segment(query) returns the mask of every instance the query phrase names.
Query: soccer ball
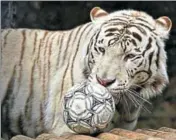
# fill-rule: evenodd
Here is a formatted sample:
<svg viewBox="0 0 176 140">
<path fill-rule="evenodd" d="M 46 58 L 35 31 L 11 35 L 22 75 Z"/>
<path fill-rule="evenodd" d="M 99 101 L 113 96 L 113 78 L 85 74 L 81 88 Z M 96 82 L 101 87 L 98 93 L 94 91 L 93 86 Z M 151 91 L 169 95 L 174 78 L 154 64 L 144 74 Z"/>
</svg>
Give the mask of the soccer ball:
<svg viewBox="0 0 176 140">
<path fill-rule="evenodd" d="M 114 115 L 115 109 L 115 105 L 113 97 L 111 95 L 106 88 L 98 84 L 94 84 L 89 82 L 83 82 L 83 83 L 73 86 L 64 97 L 64 108 L 63 115 L 64 121 L 70 129 L 78 133 L 85 134 L 94 134 L 100 132 L 104 129 L 107 128 L 108 124 L 111 120 Z"/>
</svg>

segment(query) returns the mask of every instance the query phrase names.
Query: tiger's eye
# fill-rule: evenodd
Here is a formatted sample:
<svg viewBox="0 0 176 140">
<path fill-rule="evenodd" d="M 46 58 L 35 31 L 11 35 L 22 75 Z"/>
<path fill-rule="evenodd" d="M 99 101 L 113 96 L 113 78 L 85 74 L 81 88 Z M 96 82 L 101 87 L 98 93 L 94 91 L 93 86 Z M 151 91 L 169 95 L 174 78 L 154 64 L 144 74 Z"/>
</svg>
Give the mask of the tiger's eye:
<svg viewBox="0 0 176 140">
<path fill-rule="evenodd" d="M 135 55 L 133 54 L 129 54 L 125 56 L 125 60 L 130 59 L 135 57 Z"/>
<path fill-rule="evenodd" d="M 103 47 L 99 47 L 99 51 L 103 53 L 104 54 L 105 53 L 105 49 Z"/>
<path fill-rule="evenodd" d="M 114 44 L 115 44 L 115 42 L 119 39 L 117 38 L 118 39 L 114 39 L 110 41 L 109 41 L 108 45 L 110 46 Z"/>
</svg>

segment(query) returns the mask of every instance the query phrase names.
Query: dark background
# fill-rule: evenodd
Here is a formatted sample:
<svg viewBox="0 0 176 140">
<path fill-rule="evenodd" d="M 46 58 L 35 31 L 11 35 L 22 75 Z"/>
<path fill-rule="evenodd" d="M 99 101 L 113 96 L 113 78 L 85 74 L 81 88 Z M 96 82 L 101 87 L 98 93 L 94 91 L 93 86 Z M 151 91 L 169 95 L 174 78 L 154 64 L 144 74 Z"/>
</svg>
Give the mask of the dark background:
<svg viewBox="0 0 176 140">
<path fill-rule="evenodd" d="M 157 2 L 147 1 L 149 2 L 135 1 L 131 2 L 125 1 L 126 2 L 104 1 L 75 1 L 77 2 L 72 1 L 66 2 L 62 1 L 38 2 L 14 2 L 7 2 L 3 1 L 5 2 L 1 2 L 1 28 L 36 28 L 52 30 L 61 30 L 70 29 L 81 24 L 85 23 L 90 21 L 89 15 L 90 11 L 93 7 L 98 6 L 104 9 L 109 12 L 124 9 L 132 9 L 141 10 L 146 12 L 151 15 L 155 18 L 162 16 L 169 16 L 173 23 L 173 27 L 171 31 L 170 38 L 167 42 L 166 49 L 168 56 L 168 72 L 170 80 L 170 83 L 161 96 L 158 96 L 150 100 L 153 104 L 153 106 L 148 108 L 153 113 L 150 113 L 143 111 L 139 119 L 138 128 L 158 128 L 164 126 L 176 128 L 176 2 L 166 2 L 168 1 L 161 2 L 155 1 Z"/>
</svg>

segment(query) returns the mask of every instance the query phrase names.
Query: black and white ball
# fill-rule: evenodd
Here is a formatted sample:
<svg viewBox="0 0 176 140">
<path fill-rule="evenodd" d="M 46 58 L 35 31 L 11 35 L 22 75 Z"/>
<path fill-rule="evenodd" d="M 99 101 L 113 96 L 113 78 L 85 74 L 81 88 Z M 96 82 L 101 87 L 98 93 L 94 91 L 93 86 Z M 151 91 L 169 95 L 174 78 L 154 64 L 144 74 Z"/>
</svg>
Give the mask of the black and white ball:
<svg viewBox="0 0 176 140">
<path fill-rule="evenodd" d="M 107 127 L 109 122 L 110 122 L 114 115 L 115 109 L 115 105 L 113 97 L 111 95 L 106 88 L 98 84 L 94 84 L 87 82 L 83 82 L 83 83 L 73 86 L 64 97 L 64 111 L 63 113 L 64 121 L 68 126 L 69 128 L 78 133 L 87 134 L 93 134 L 99 132 L 100 132 Z"/>
</svg>

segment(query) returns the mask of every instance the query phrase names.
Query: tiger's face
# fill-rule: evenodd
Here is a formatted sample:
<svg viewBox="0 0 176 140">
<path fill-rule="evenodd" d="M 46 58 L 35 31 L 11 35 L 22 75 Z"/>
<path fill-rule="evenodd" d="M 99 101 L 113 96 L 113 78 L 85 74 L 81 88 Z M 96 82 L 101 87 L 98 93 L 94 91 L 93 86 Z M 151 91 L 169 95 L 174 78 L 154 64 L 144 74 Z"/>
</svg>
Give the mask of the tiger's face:
<svg viewBox="0 0 176 140">
<path fill-rule="evenodd" d="M 156 21 L 144 13 L 141 15 L 131 16 L 134 11 L 127 11 L 129 12 L 114 13 L 109 16 L 104 13 L 107 17 L 104 21 L 102 20 L 100 25 L 96 32 L 91 40 L 90 45 L 91 50 L 89 54 L 89 59 L 88 64 L 91 70 L 90 79 L 93 82 L 95 82 L 107 87 L 114 97 L 119 96 L 119 94 L 130 93 L 137 93 L 142 91 L 143 96 L 147 98 L 151 96 L 155 95 L 160 92 L 168 81 L 168 78 L 166 70 L 166 54 L 164 50 L 164 38 L 168 38 L 166 32 L 164 36 L 161 35 L 156 28 Z M 104 12 L 101 8 L 99 13 Z M 169 19 L 167 19 L 166 23 L 169 24 Z M 171 26 L 167 25 L 170 31 Z M 146 20 L 149 19 L 149 21 Z"/>
<path fill-rule="evenodd" d="M 101 30 L 97 35 L 96 41 L 95 39 L 94 42 L 94 46 L 92 49 L 92 56 L 94 56 L 94 61 L 95 61 L 92 72 L 96 75 L 97 82 L 101 83 L 102 85 L 101 81 L 108 82 L 103 85 L 110 89 L 111 92 L 114 93 L 123 92 L 134 86 L 142 84 L 146 82 L 151 77 L 152 73 L 156 73 L 157 67 L 156 69 L 156 64 L 150 61 L 153 61 L 148 58 L 149 55 L 154 55 L 153 49 L 151 50 L 146 50 L 147 46 L 151 46 L 155 44 L 153 39 L 153 43 L 151 38 L 146 38 L 142 40 L 142 37 L 137 33 L 129 29 L 128 32 L 129 33 L 122 33 L 127 31 L 123 30 L 123 28 L 121 31 L 117 30 L 115 32 L 115 28 L 109 28 L 105 30 L 103 30 L 103 25 Z M 158 47 L 156 46 L 152 46 L 156 48 Z M 138 36 L 137 38 L 135 37 Z M 157 59 L 159 58 L 154 58 Z"/>
</svg>

